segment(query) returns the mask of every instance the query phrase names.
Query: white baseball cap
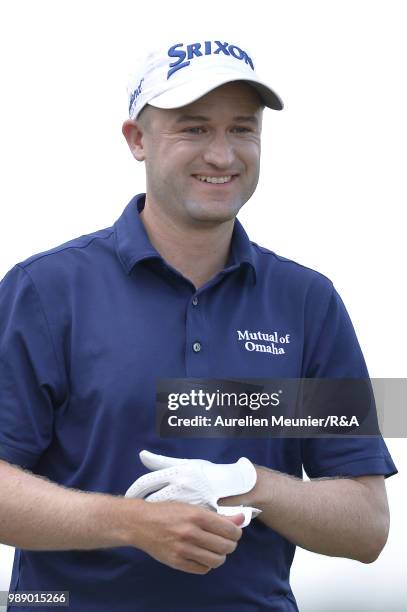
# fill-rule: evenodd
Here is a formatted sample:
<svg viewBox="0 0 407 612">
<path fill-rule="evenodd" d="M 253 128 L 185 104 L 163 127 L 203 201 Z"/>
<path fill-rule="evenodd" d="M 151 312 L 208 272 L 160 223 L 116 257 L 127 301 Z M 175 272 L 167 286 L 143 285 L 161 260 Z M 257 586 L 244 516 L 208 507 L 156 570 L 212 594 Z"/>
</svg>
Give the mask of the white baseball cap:
<svg viewBox="0 0 407 612">
<path fill-rule="evenodd" d="M 252 57 L 247 51 L 236 45 L 220 40 L 203 40 L 199 42 L 187 43 L 177 43 L 150 51 L 138 64 L 137 72 L 133 74 L 128 85 L 129 107 L 129 117 L 136 120 L 144 106 L 148 104 L 157 108 L 168 109 L 182 107 L 195 101 L 217 87 L 229 82 L 244 80 L 253 86 L 258 92 L 265 106 L 277 110 L 283 109 L 283 102 L 274 90 L 256 74 Z"/>
</svg>

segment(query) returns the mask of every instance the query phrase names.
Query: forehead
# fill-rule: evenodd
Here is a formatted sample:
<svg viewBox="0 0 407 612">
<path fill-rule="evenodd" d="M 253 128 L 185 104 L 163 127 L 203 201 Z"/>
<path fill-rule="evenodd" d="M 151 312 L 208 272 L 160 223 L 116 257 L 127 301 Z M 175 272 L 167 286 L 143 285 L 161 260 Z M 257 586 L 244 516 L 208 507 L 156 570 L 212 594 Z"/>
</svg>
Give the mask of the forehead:
<svg viewBox="0 0 407 612">
<path fill-rule="evenodd" d="M 204 115 L 212 119 L 219 117 L 237 115 L 254 115 L 261 112 L 263 104 L 259 95 L 253 87 L 244 82 L 233 82 L 222 85 L 216 88 L 192 103 L 176 109 L 161 109 L 150 107 L 154 115 L 162 120 L 176 121 L 180 116 L 189 115 L 193 116 Z"/>
</svg>

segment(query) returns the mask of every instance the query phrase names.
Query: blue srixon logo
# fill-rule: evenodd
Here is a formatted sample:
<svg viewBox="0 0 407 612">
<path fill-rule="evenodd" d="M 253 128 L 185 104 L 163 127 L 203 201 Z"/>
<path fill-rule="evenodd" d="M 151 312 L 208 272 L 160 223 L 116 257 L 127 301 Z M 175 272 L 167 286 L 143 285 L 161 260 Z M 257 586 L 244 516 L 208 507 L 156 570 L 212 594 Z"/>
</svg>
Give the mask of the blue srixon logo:
<svg viewBox="0 0 407 612">
<path fill-rule="evenodd" d="M 206 41 L 202 43 L 198 42 L 185 46 L 184 43 L 178 43 L 169 48 L 168 56 L 177 60 L 169 64 L 170 69 L 167 74 L 167 80 L 178 70 L 190 65 L 191 61 L 197 57 L 208 55 L 212 55 L 223 54 L 235 58 L 236 60 L 243 61 L 247 64 L 254 70 L 254 66 L 252 60 L 246 52 L 237 46 L 226 42 L 216 41 Z"/>
</svg>

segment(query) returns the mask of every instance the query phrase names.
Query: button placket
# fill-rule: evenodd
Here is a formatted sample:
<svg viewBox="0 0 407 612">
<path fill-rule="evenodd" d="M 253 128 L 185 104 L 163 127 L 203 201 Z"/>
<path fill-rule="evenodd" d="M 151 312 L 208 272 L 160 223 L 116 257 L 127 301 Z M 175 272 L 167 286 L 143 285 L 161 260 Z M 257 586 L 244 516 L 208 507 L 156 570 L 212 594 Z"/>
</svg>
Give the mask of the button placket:
<svg viewBox="0 0 407 612">
<path fill-rule="evenodd" d="M 186 309 L 185 332 L 186 347 L 185 348 L 185 363 L 186 375 L 190 377 L 206 377 L 209 371 L 208 356 L 208 350 L 205 350 L 205 345 L 208 340 L 208 333 L 204 313 L 202 293 L 199 296 L 195 295 L 189 298 L 188 304 Z"/>
</svg>

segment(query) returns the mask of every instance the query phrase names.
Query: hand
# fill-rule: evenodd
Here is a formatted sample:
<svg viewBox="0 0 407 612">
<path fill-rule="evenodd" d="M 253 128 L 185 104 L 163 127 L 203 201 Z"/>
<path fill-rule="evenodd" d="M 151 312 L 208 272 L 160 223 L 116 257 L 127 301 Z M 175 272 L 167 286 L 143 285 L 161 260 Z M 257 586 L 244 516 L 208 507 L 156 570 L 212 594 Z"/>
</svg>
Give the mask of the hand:
<svg viewBox="0 0 407 612">
<path fill-rule="evenodd" d="M 273 485 L 274 481 L 274 471 L 259 465 L 254 464 L 257 475 L 256 483 L 253 489 L 249 492 L 241 495 L 237 495 L 221 498 L 218 501 L 218 505 L 224 509 L 224 507 L 235 507 L 241 505 L 244 507 L 254 505 L 258 508 L 266 509 L 264 507 L 270 505 L 274 496 L 274 489 Z"/>
<path fill-rule="evenodd" d="M 143 498 L 149 502 L 178 501 L 201 506 L 229 516 L 241 511 L 244 515 L 243 526 L 249 525 L 252 515 L 256 516 L 260 511 L 251 507 L 226 508 L 218 506 L 218 499 L 248 492 L 255 486 L 257 475 L 253 464 L 247 459 L 243 457 L 233 464 L 216 464 L 205 460 L 193 459 L 181 459 L 156 455 L 145 450 L 140 452 L 140 458 L 144 465 L 154 471 L 137 479 L 127 491 L 125 496 Z"/>
<path fill-rule="evenodd" d="M 221 566 L 226 561 L 226 556 L 234 551 L 243 531 L 236 525 L 242 521 L 242 514 L 227 518 L 215 513 L 199 507 L 175 502 L 150 504 L 144 513 L 141 528 L 141 541 L 137 538 L 137 547 L 143 550 L 155 559 L 175 569 L 194 574 L 207 574 L 210 570 Z M 129 526 L 135 528 L 132 520 Z"/>
</svg>

